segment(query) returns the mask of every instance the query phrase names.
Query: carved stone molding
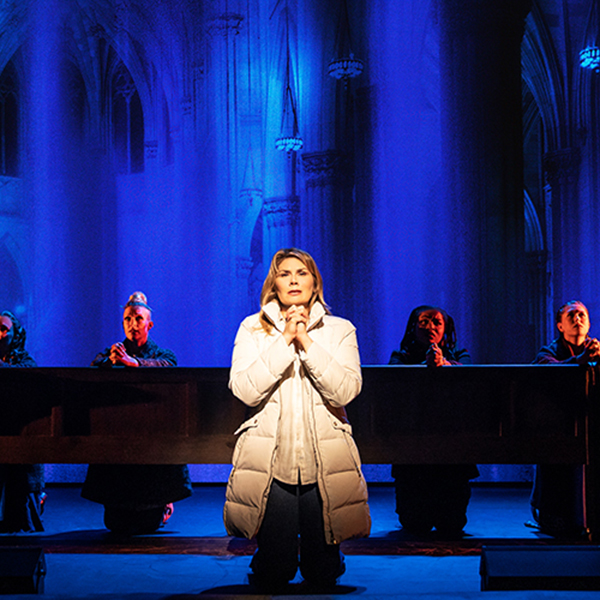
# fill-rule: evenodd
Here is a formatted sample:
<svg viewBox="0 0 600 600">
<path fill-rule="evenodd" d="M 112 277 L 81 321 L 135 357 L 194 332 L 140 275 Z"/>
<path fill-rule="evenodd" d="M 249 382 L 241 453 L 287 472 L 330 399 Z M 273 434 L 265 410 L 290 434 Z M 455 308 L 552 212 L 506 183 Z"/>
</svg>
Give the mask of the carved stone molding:
<svg viewBox="0 0 600 600">
<path fill-rule="evenodd" d="M 345 175 L 349 175 L 351 165 L 347 155 L 334 151 L 324 151 L 312 153 L 303 153 L 302 159 L 305 175 L 306 187 L 322 187 L 332 185 Z"/>
<path fill-rule="evenodd" d="M 152 141 L 146 141 L 144 145 L 145 147 L 145 159 L 156 159 L 158 155 L 158 142 L 154 140 Z"/>
<path fill-rule="evenodd" d="M 284 227 L 288 227 L 293 225 L 299 214 L 300 208 L 300 200 L 298 196 L 290 196 L 286 197 L 273 197 L 265 199 L 263 206 L 263 212 L 266 224 L 269 229 Z"/>
<path fill-rule="evenodd" d="M 549 185 L 553 188 L 564 185 L 574 183 L 577 179 L 581 158 L 579 149 L 575 148 L 566 148 L 546 153 L 543 158 L 543 167 L 546 180 Z"/>
<path fill-rule="evenodd" d="M 208 29 L 211 35 L 215 36 L 218 35 L 224 37 L 228 36 L 229 34 L 236 35 L 240 33 L 244 19 L 242 15 L 235 13 L 225 13 L 213 18 L 208 25 Z"/>
<path fill-rule="evenodd" d="M 192 100 L 190 97 L 186 96 L 181 99 L 180 104 L 183 116 L 187 116 L 191 114 L 192 112 L 192 106 L 193 108 Z"/>
</svg>

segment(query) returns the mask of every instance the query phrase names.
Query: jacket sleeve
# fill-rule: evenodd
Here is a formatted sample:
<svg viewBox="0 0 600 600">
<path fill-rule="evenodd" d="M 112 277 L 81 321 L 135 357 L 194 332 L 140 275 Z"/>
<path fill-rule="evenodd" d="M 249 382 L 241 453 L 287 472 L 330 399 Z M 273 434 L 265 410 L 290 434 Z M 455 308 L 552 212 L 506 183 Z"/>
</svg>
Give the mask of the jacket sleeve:
<svg viewBox="0 0 600 600">
<path fill-rule="evenodd" d="M 113 367 L 112 363 L 109 358 L 110 348 L 107 348 L 96 356 L 91 363 L 91 366 L 108 368 L 106 367 Z"/>
<path fill-rule="evenodd" d="M 395 364 L 405 364 L 403 358 L 403 356 L 400 350 L 396 350 L 392 352 L 389 362 L 390 365 Z"/>
<path fill-rule="evenodd" d="M 33 358 L 27 351 L 23 351 L 14 361 L 5 362 L 0 359 L 0 368 L 33 368 L 37 367 L 37 363 Z"/>
<path fill-rule="evenodd" d="M 469 352 L 465 349 L 460 349 L 454 351 L 451 355 L 446 358 L 452 365 L 460 365 L 473 364 Z"/>
<path fill-rule="evenodd" d="M 235 396 L 247 405 L 252 407 L 257 405 L 272 392 L 294 360 L 295 351 L 292 345 L 287 345 L 281 333 L 275 330 L 272 339 L 272 343 L 261 352 L 258 342 L 257 331 L 253 332 L 249 323 L 243 321 L 236 336 L 232 358 L 229 386 Z"/>
<path fill-rule="evenodd" d="M 177 366 L 177 360 L 175 355 L 172 351 L 165 349 L 158 349 L 152 357 L 135 357 L 138 361 L 140 367 L 164 367 Z"/>
<path fill-rule="evenodd" d="M 533 362 L 533 364 L 577 364 L 577 356 L 570 356 L 562 361 L 557 354 L 556 347 L 553 345 L 549 345 L 541 348 Z"/>
<path fill-rule="evenodd" d="M 362 386 L 362 378 L 359 353 L 355 327 L 349 324 L 349 328 L 337 346 L 330 352 L 320 344 L 314 341 L 307 352 L 300 352 L 301 358 L 317 389 L 323 398 L 333 406 L 340 407 L 347 405 L 359 394 Z"/>
</svg>

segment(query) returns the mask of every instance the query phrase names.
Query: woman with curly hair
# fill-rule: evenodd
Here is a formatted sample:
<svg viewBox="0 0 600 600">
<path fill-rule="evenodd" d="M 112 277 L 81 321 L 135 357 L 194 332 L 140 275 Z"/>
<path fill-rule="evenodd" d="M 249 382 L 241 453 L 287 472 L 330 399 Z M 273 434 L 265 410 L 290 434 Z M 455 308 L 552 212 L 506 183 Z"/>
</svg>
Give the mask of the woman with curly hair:
<svg viewBox="0 0 600 600">
<path fill-rule="evenodd" d="M 467 521 L 466 512 L 471 493 L 469 481 L 479 475 L 476 465 L 392 465 L 392 472 L 396 488 L 396 510 L 401 525 L 406 532 L 417 535 L 428 534 L 434 527 L 438 534 L 446 538 L 460 538 Z M 433 368 L 472 363 L 468 350 L 458 348 L 454 321 L 448 313 L 439 307 L 422 305 L 411 312 L 399 350 L 392 352 L 390 364 L 416 365 L 421 363 Z"/>
</svg>

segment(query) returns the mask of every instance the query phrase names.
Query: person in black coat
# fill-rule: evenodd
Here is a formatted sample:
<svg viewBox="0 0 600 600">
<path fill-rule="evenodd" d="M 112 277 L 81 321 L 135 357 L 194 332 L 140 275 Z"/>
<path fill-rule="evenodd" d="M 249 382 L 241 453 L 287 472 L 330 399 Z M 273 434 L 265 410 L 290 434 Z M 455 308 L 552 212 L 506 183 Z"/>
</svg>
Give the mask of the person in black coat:
<svg viewBox="0 0 600 600">
<path fill-rule="evenodd" d="M 105 508 L 104 517 L 105 526 L 113 532 L 131 535 L 151 533 L 165 523 L 173 511 L 173 503 L 190 496 L 192 492 L 191 481 L 187 465 L 89 465 L 81 494 L 84 498 L 103 504 Z M 173 352 L 161 348 L 148 337 L 153 324 L 151 310 L 143 293 L 134 292 L 125 306 L 123 323 L 126 339 L 122 342 L 117 342 L 96 356 L 91 365 L 103 368 L 122 366 L 131 368 L 142 367 L 162 367 L 177 366 L 177 361 Z"/>
<path fill-rule="evenodd" d="M 7 533 L 44 531 L 41 516 L 46 494 L 44 490 L 45 482 L 43 465 L 39 464 L 29 465 L 2 464 L 0 468 L 0 533 Z M 25 349 L 26 334 L 25 330 L 17 318 L 10 311 L 5 311 L 0 314 L 0 368 L 16 368 L 37 367 L 36 362 Z"/>
<path fill-rule="evenodd" d="M 476 465 L 393 465 L 392 469 L 396 490 L 396 511 L 403 529 L 408 533 L 420 536 L 428 533 L 434 528 L 441 537 L 454 539 L 462 537 L 463 529 L 467 522 L 467 508 L 471 493 L 470 480 L 480 475 Z M 454 321 L 442 308 L 422 304 L 411 312 L 400 348 L 391 354 L 390 364 L 410 365 L 425 364 L 431 368 L 472 363 L 468 350 L 457 348 Z"/>
<path fill-rule="evenodd" d="M 581 466 L 565 465 L 536 465 L 533 488 L 530 500 L 533 517 L 541 532 L 560 538 L 578 538 L 585 534 L 583 512 L 583 470 Z M 534 360 L 534 364 L 571 364 L 584 366 L 600 359 L 600 342 L 588 335 L 590 328 L 589 314 L 585 305 L 577 299 L 566 303 L 558 309 L 556 316 L 556 325 L 561 335 L 547 346 L 542 347 Z"/>
</svg>

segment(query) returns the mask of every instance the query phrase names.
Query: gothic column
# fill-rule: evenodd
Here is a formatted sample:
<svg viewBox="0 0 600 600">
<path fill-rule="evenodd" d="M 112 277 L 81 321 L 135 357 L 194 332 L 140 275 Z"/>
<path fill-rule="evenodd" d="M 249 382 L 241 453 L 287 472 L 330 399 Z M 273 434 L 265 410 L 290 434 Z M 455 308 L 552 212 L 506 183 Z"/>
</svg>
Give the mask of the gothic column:
<svg viewBox="0 0 600 600">
<path fill-rule="evenodd" d="M 263 206 L 263 190 L 257 187 L 246 187 L 239 192 L 236 212 L 235 229 L 233 233 L 236 245 L 236 273 L 240 291 L 237 295 L 238 313 L 243 316 L 250 313 L 257 307 L 259 296 L 253 288 L 251 278 L 256 257 L 252 256 L 252 243 L 258 216 Z"/>
<path fill-rule="evenodd" d="M 353 294 L 346 286 L 349 265 L 353 263 L 353 249 L 356 241 L 352 235 L 354 228 L 354 218 L 351 169 L 349 158 L 339 151 L 328 150 L 302 154 L 305 185 L 301 222 L 307 225 L 302 228 L 302 244 L 314 257 L 324 278 L 327 300 L 338 310 L 346 314 Z"/>
<path fill-rule="evenodd" d="M 431 249 L 442 263 L 448 300 L 446 305 L 457 321 L 459 338 L 468 344 L 476 362 L 518 362 L 531 360 L 531 350 L 527 344 L 527 322 L 524 307 L 524 231 L 520 45 L 524 29 L 524 20 L 530 7 L 530 0 L 439 0 L 440 62 L 442 93 L 442 159 L 444 163 L 446 189 L 436 219 L 442 223 L 443 233 L 436 246 Z"/>
<path fill-rule="evenodd" d="M 580 249 L 581 215 L 579 198 L 578 179 L 581 156 L 580 152 L 576 149 L 563 149 L 546 153 L 543 158 L 543 167 L 549 190 L 550 213 L 552 221 L 548 226 L 548 243 L 552 253 L 552 271 L 551 275 L 552 295 L 552 308 L 555 309 L 567 301 L 580 298 L 586 302 L 581 296 L 584 286 L 582 279 L 585 275 L 581 270 L 585 268 Z"/>
</svg>

